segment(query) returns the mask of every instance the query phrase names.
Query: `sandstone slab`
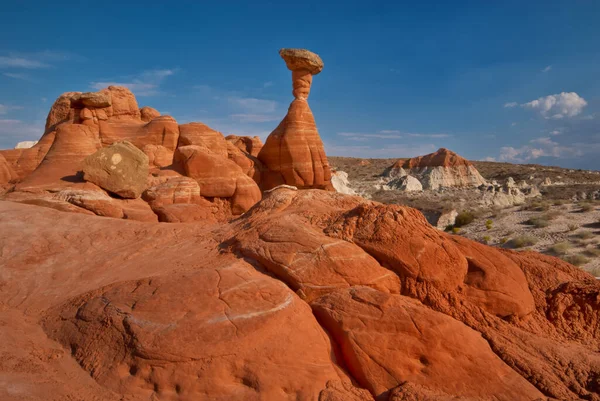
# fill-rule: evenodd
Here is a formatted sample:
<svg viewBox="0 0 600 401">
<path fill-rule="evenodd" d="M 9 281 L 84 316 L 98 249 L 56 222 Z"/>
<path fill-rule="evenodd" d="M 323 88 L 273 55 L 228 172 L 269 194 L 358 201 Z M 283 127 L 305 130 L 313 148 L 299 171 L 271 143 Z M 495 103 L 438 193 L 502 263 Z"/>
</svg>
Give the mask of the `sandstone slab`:
<svg viewBox="0 0 600 401">
<path fill-rule="evenodd" d="M 93 183 L 111 192 L 124 198 L 139 198 L 142 193 L 146 188 L 146 183 L 148 175 L 148 157 L 131 143 L 124 141 L 99 150 L 85 159 L 83 165 L 84 179 Z"/>
</svg>

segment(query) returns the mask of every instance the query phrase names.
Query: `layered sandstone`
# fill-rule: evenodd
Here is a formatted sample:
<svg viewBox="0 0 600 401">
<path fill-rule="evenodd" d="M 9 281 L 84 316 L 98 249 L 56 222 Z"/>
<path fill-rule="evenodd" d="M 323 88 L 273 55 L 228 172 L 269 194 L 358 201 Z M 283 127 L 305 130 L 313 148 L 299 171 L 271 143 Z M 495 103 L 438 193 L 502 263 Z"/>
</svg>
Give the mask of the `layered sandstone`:
<svg viewBox="0 0 600 401">
<path fill-rule="evenodd" d="M 2 364 L 0 371 L 16 385 L 27 383 L 30 399 L 43 399 L 42 390 L 56 388 L 65 398 L 104 399 L 188 398 L 192 399 L 243 398 L 298 400 L 493 400 L 598 399 L 594 378 L 600 374 L 599 335 L 596 322 L 600 319 L 600 286 L 594 278 L 563 261 L 542 255 L 498 250 L 460 237 L 444 234 L 429 226 L 418 211 L 400 206 L 385 205 L 333 192 L 280 187 L 265 194 L 265 198 L 241 218 L 229 223 L 164 225 L 113 220 L 0 201 L 1 248 L 0 262 L 11 277 L 0 294 L 0 333 L 14 346 L 0 345 L 7 361 L 19 360 L 20 366 L 38 366 L 15 376 L 15 364 Z M 187 179 L 178 178 L 174 184 L 156 189 L 151 201 L 165 205 L 198 200 L 197 188 Z M 16 330 L 25 331 L 28 341 L 21 341 Z M 1 394 L 8 400 L 16 399 L 12 394 Z M 27 242 L 19 235 L 28 232 Z"/>
<path fill-rule="evenodd" d="M 312 112 L 307 101 L 310 91 L 313 76 L 319 73 L 324 66 L 318 55 L 303 49 L 281 49 L 280 54 L 292 72 L 293 92 L 294 97 L 287 114 L 278 126 L 269 136 L 257 157 L 267 168 L 261 180 L 261 188 L 268 189 L 284 184 L 295 186 L 299 188 L 310 188 L 331 189 L 331 172 Z"/>
<path fill-rule="evenodd" d="M 485 179 L 481 176 L 475 167 L 467 160 L 455 153 L 445 148 L 440 148 L 436 152 L 426 155 L 400 161 L 392 166 L 386 171 L 386 175 L 391 178 L 402 177 L 406 175 L 410 175 L 416 178 L 422 185 L 423 189 L 437 190 L 441 188 L 458 187 L 477 187 L 486 183 Z"/>
</svg>

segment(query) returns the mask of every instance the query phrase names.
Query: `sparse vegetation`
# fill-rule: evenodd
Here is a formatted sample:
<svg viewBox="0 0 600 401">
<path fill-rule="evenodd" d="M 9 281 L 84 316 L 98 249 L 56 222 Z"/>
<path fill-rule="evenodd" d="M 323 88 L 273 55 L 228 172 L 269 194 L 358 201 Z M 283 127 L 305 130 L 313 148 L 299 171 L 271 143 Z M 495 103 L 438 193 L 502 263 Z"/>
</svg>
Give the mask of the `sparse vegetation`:
<svg viewBox="0 0 600 401">
<path fill-rule="evenodd" d="M 500 244 L 505 244 L 509 239 L 510 238 L 504 237 L 503 237 L 499 240 Z"/>
<path fill-rule="evenodd" d="M 539 216 L 537 217 L 533 217 L 526 221 L 527 224 L 535 226 L 537 228 L 542 228 L 547 227 L 551 224 L 548 218 L 543 216 Z"/>
<path fill-rule="evenodd" d="M 555 255 L 565 255 L 572 247 L 571 243 L 567 242 L 561 242 L 556 244 L 555 244 L 548 248 L 549 252 Z"/>
<path fill-rule="evenodd" d="M 489 236 L 483 236 L 482 241 L 483 243 L 487 244 L 491 241 L 491 237 Z"/>
<path fill-rule="evenodd" d="M 472 223 L 475 218 L 474 214 L 472 212 L 468 211 L 464 211 L 460 213 L 456 216 L 455 223 L 455 227 L 462 227 Z"/>
<path fill-rule="evenodd" d="M 586 271 L 595 277 L 600 277 L 600 267 L 596 267 L 586 270 Z"/>
<path fill-rule="evenodd" d="M 549 220 L 554 220 L 563 215 L 563 214 L 561 211 L 557 210 L 554 210 L 544 213 L 542 216 Z"/>
<path fill-rule="evenodd" d="M 534 245 L 538 242 L 536 238 L 531 236 L 524 235 L 512 239 L 507 243 L 513 248 L 521 248 Z"/>
<path fill-rule="evenodd" d="M 489 219 L 488 219 L 485 224 L 487 230 L 488 230 L 492 229 L 493 223 L 493 221 Z"/>
<path fill-rule="evenodd" d="M 593 205 L 589 203 L 584 203 L 579 205 L 581 208 L 580 212 L 586 213 L 594 210 L 594 205 Z"/>
<path fill-rule="evenodd" d="M 579 227 L 579 225 L 571 223 L 572 224 L 568 224 L 568 231 L 571 232 L 577 230 Z"/>
<path fill-rule="evenodd" d="M 594 237 L 595 236 L 592 232 L 588 231 L 580 231 L 573 236 L 581 240 L 588 240 Z"/>
<path fill-rule="evenodd" d="M 596 248 L 588 248 L 583 252 L 586 256 L 594 258 L 599 257 L 600 257 L 600 249 Z"/>
<path fill-rule="evenodd" d="M 576 266 L 580 266 L 585 264 L 589 262 L 588 258 L 581 254 L 574 254 L 570 255 L 566 255 L 562 257 L 563 260 Z"/>
<path fill-rule="evenodd" d="M 453 227 L 452 229 L 452 233 L 455 234 L 459 234 L 460 232 L 460 228 L 458 227 Z"/>
<path fill-rule="evenodd" d="M 522 210 L 544 212 L 549 210 L 550 208 L 550 203 L 545 201 L 537 200 L 535 200 L 523 206 Z"/>
</svg>

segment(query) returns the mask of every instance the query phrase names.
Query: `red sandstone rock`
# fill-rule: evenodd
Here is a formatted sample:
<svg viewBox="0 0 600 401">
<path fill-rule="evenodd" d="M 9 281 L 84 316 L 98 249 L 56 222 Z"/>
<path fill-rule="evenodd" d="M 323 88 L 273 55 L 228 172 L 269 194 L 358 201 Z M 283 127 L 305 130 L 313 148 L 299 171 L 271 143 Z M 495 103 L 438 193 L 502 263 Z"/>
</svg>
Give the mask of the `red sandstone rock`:
<svg viewBox="0 0 600 401">
<path fill-rule="evenodd" d="M 251 137 L 247 136 L 227 135 L 226 140 L 230 142 L 241 150 L 251 155 L 252 156 L 257 157 L 259 153 L 263 146 L 262 142 L 258 136 Z"/>
<path fill-rule="evenodd" d="M 56 190 L 71 187 L 74 183 L 83 182 L 80 173 L 83 166 L 83 161 L 87 156 L 96 152 L 100 147 L 97 127 L 92 127 L 79 124 L 61 124 L 57 129 L 53 143 L 43 160 L 37 168 L 16 186 L 16 190 Z"/>
<path fill-rule="evenodd" d="M 160 112 L 153 108 L 148 106 L 145 106 L 140 109 L 141 120 L 145 122 L 148 122 L 160 116 Z"/>
<path fill-rule="evenodd" d="M 207 197 L 231 198 L 232 210 L 233 214 L 240 214 L 246 211 L 261 198 L 261 194 L 255 182 L 250 178 L 232 161 L 202 146 L 189 145 L 178 148 L 175 154 L 175 162 L 180 170 L 187 176 L 196 180 L 200 185 L 202 196 Z"/>
<path fill-rule="evenodd" d="M 227 150 L 228 158 L 238 165 L 246 175 L 253 179 L 257 184 L 260 184 L 261 176 L 264 171 L 264 167 L 260 161 L 254 157 L 240 149 L 230 142 L 228 140 L 227 145 Z"/>
<path fill-rule="evenodd" d="M 409 159 L 404 161 L 402 165 L 403 168 L 408 169 L 424 167 L 437 167 L 439 166 L 444 167 L 467 166 L 473 165 L 468 161 L 457 154 L 445 148 L 441 148 L 435 152 L 430 154 Z"/>
<path fill-rule="evenodd" d="M 6 160 L 4 156 L 0 153 L 0 185 L 9 183 L 11 181 L 17 179 L 17 176 L 12 167 Z"/>
<path fill-rule="evenodd" d="M 441 313 L 432 311 L 413 299 L 397 295 L 390 295 L 364 287 L 357 287 L 328 294 L 312 303 L 316 315 L 340 345 L 346 366 L 359 383 L 369 389 L 376 397 L 407 381 L 422 385 L 454 395 L 472 397 L 478 399 L 515 401 L 520 400 L 533 400 L 543 396 L 537 389 L 503 363 L 494 353 L 485 340 L 478 333 L 459 322 Z"/>
<path fill-rule="evenodd" d="M 221 156 L 227 157 L 227 142 L 221 133 L 212 129 L 204 124 L 197 122 L 192 123 L 179 125 L 180 133 L 179 142 L 178 147 L 192 145 L 203 146 L 209 149 L 214 153 Z"/>
<path fill-rule="evenodd" d="M 86 158 L 83 162 L 83 167 L 84 179 L 97 185 L 106 190 L 125 198 L 129 198 L 134 199 L 140 197 L 142 193 L 146 188 L 148 173 L 148 157 L 131 143 L 123 141 L 101 149 Z"/>
<path fill-rule="evenodd" d="M 261 188 L 268 189 L 284 184 L 295 186 L 299 188 L 310 188 L 331 189 L 331 172 L 313 116 L 307 102 L 313 75 L 319 72 L 322 67 L 322 63 L 317 55 L 306 50 L 288 49 L 283 49 L 280 53 L 292 71 L 292 76 L 295 100 L 291 104 L 286 116 L 275 130 L 270 134 L 258 155 L 258 159 L 262 162 L 269 171 L 265 172 L 261 181 Z"/>
</svg>

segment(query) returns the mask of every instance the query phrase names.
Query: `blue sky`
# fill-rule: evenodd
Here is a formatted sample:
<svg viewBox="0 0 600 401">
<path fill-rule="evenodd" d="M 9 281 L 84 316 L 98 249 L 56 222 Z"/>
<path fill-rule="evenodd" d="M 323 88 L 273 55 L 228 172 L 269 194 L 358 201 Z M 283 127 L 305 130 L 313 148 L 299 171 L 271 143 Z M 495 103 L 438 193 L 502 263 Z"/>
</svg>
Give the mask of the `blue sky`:
<svg viewBox="0 0 600 401">
<path fill-rule="evenodd" d="M 303 47 L 319 53 L 325 64 L 323 72 L 314 78 L 310 104 L 329 155 L 368 157 L 405 157 L 426 153 L 445 146 L 468 158 L 558 165 L 575 168 L 600 169 L 600 45 L 600 2 L 591 0 L 555 1 L 475 1 L 399 2 L 306 0 L 302 2 L 260 1 L 180 2 L 41 2 L 21 1 L 3 5 L 0 32 L 0 148 L 12 148 L 17 141 L 37 139 L 41 135 L 46 114 L 54 99 L 65 91 L 91 91 L 111 83 L 125 84 L 133 90 L 141 106 L 148 105 L 183 122 L 201 121 L 224 133 L 267 136 L 283 117 L 292 98 L 290 73 L 277 53 L 281 47 Z"/>
</svg>

